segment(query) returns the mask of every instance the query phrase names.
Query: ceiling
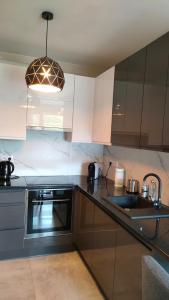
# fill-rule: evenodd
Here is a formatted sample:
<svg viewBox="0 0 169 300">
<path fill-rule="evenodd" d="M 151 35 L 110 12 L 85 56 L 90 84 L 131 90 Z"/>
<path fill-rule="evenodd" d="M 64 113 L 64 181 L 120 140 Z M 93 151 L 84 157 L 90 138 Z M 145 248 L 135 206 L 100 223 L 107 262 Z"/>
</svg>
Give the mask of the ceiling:
<svg viewBox="0 0 169 300">
<path fill-rule="evenodd" d="M 95 74 L 105 70 L 143 47 L 169 30 L 169 0 L 11 0 L 1 0 L 0 33 L 0 51 L 4 52 L 20 54 L 27 56 L 39 57 L 45 55 L 45 38 L 46 22 L 40 18 L 42 10 L 48 10 L 54 12 L 54 20 L 49 23 L 48 55 L 59 61 L 92 68 Z"/>
</svg>

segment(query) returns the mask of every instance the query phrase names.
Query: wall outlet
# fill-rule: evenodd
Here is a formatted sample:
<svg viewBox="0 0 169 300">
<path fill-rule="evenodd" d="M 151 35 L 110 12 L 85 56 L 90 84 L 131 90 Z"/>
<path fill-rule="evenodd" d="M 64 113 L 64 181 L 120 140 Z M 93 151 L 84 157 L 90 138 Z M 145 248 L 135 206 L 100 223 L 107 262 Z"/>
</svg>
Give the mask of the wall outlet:
<svg viewBox="0 0 169 300">
<path fill-rule="evenodd" d="M 113 161 L 109 161 L 109 166 L 113 167 L 114 168 L 118 167 L 118 161 L 117 161 L 111 160 Z"/>
</svg>

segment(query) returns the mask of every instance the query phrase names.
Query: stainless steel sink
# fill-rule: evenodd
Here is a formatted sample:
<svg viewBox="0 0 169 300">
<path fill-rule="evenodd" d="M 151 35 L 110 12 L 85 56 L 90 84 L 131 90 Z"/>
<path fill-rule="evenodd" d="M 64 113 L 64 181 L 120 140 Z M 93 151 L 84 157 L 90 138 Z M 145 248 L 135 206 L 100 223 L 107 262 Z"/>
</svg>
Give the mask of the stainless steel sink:
<svg viewBox="0 0 169 300">
<path fill-rule="evenodd" d="M 169 207 L 164 205 L 161 205 L 161 207 L 157 208 L 153 206 L 153 202 L 143 198 L 139 195 L 135 195 L 127 194 L 129 195 L 119 196 L 109 196 L 105 199 L 114 206 L 122 212 L 132 219 L 152 219 L 165 218 L 169 218 Z"/>
</svg>

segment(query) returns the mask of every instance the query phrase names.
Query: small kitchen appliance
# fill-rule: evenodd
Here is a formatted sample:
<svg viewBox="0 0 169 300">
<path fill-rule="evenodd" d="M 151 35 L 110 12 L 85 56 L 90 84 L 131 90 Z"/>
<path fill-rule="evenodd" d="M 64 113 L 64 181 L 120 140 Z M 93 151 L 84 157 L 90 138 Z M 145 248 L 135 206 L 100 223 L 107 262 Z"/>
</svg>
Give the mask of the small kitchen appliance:
<svg viewBox="0 0 169 300">
<path fill-rule="evenodd" d="M 15 168 L 13 163 L 11 162 L 11 158 L 9 157 L 7 161 L 1 161 L 0 164 L 0 179 L 2 180 L 6 180 L 6 181 L 10 180 L 11 176 L 11 175 L 13 172 Z"/>
<path fill-rule="evenodd" d="M 139 181 L 135 179 L 128 179 L 127 184 L 127 189 L 126 189 L 128 193 L 138 193 L 139 191 Z"/>
<path fill-rule="evenodd" d="M 88 180 L 94 180 L 100 177 L 101 175 L 102 167 L 101 163 L 93 162 L 91 162 L 88 166 Z"/>
</svg>

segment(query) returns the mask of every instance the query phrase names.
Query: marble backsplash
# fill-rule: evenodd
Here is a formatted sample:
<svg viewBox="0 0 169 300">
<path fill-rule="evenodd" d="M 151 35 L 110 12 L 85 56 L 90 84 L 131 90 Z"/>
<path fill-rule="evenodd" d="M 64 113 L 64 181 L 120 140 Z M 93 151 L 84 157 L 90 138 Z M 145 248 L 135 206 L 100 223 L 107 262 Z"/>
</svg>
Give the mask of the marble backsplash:
<svg viewBox="0 0 169 300">
<path fill-rule="evenodd" d="M 28 130 L 27 135 L 27 141 L 5 140 L 0 139 L 0 160 L 5 159 L 9 156 L 12 156 L 12 160 L 15 165 L 15 169 L 14 174 L 22 176 L 27 175 L 27 176 L 52 175 L 86 175 L 88 163 L 92 161 L 97 161 L 101 162 L 103 159 L 103 146 L 94 144 L 73 143 L 69 142 L 64 139 L 64 133 L 62 132 L 42 131 Z"/>
<path fill-rule="evenodd" d="M 154 151 L 134 149 L 122 147 L 112 146 L 104 146 L 104 163 L 107 167 L 109 161 L 112 161 L 114 166 L 117 161 L 120 166 L 125 168 L 126 172 L 126 182 L 128 178 L 134 178 L 139 180 L 141 185 L 144 175 L 150 172 L 153 172 L 159 175 L 162 181 L 162 202 L 167 205 L 169 205 L 169 153 L 158 152 Z M 114 177 L 114 167 L 111 167 L 107 176 L 111 179 L 115 178 Z"/>
</svg>

